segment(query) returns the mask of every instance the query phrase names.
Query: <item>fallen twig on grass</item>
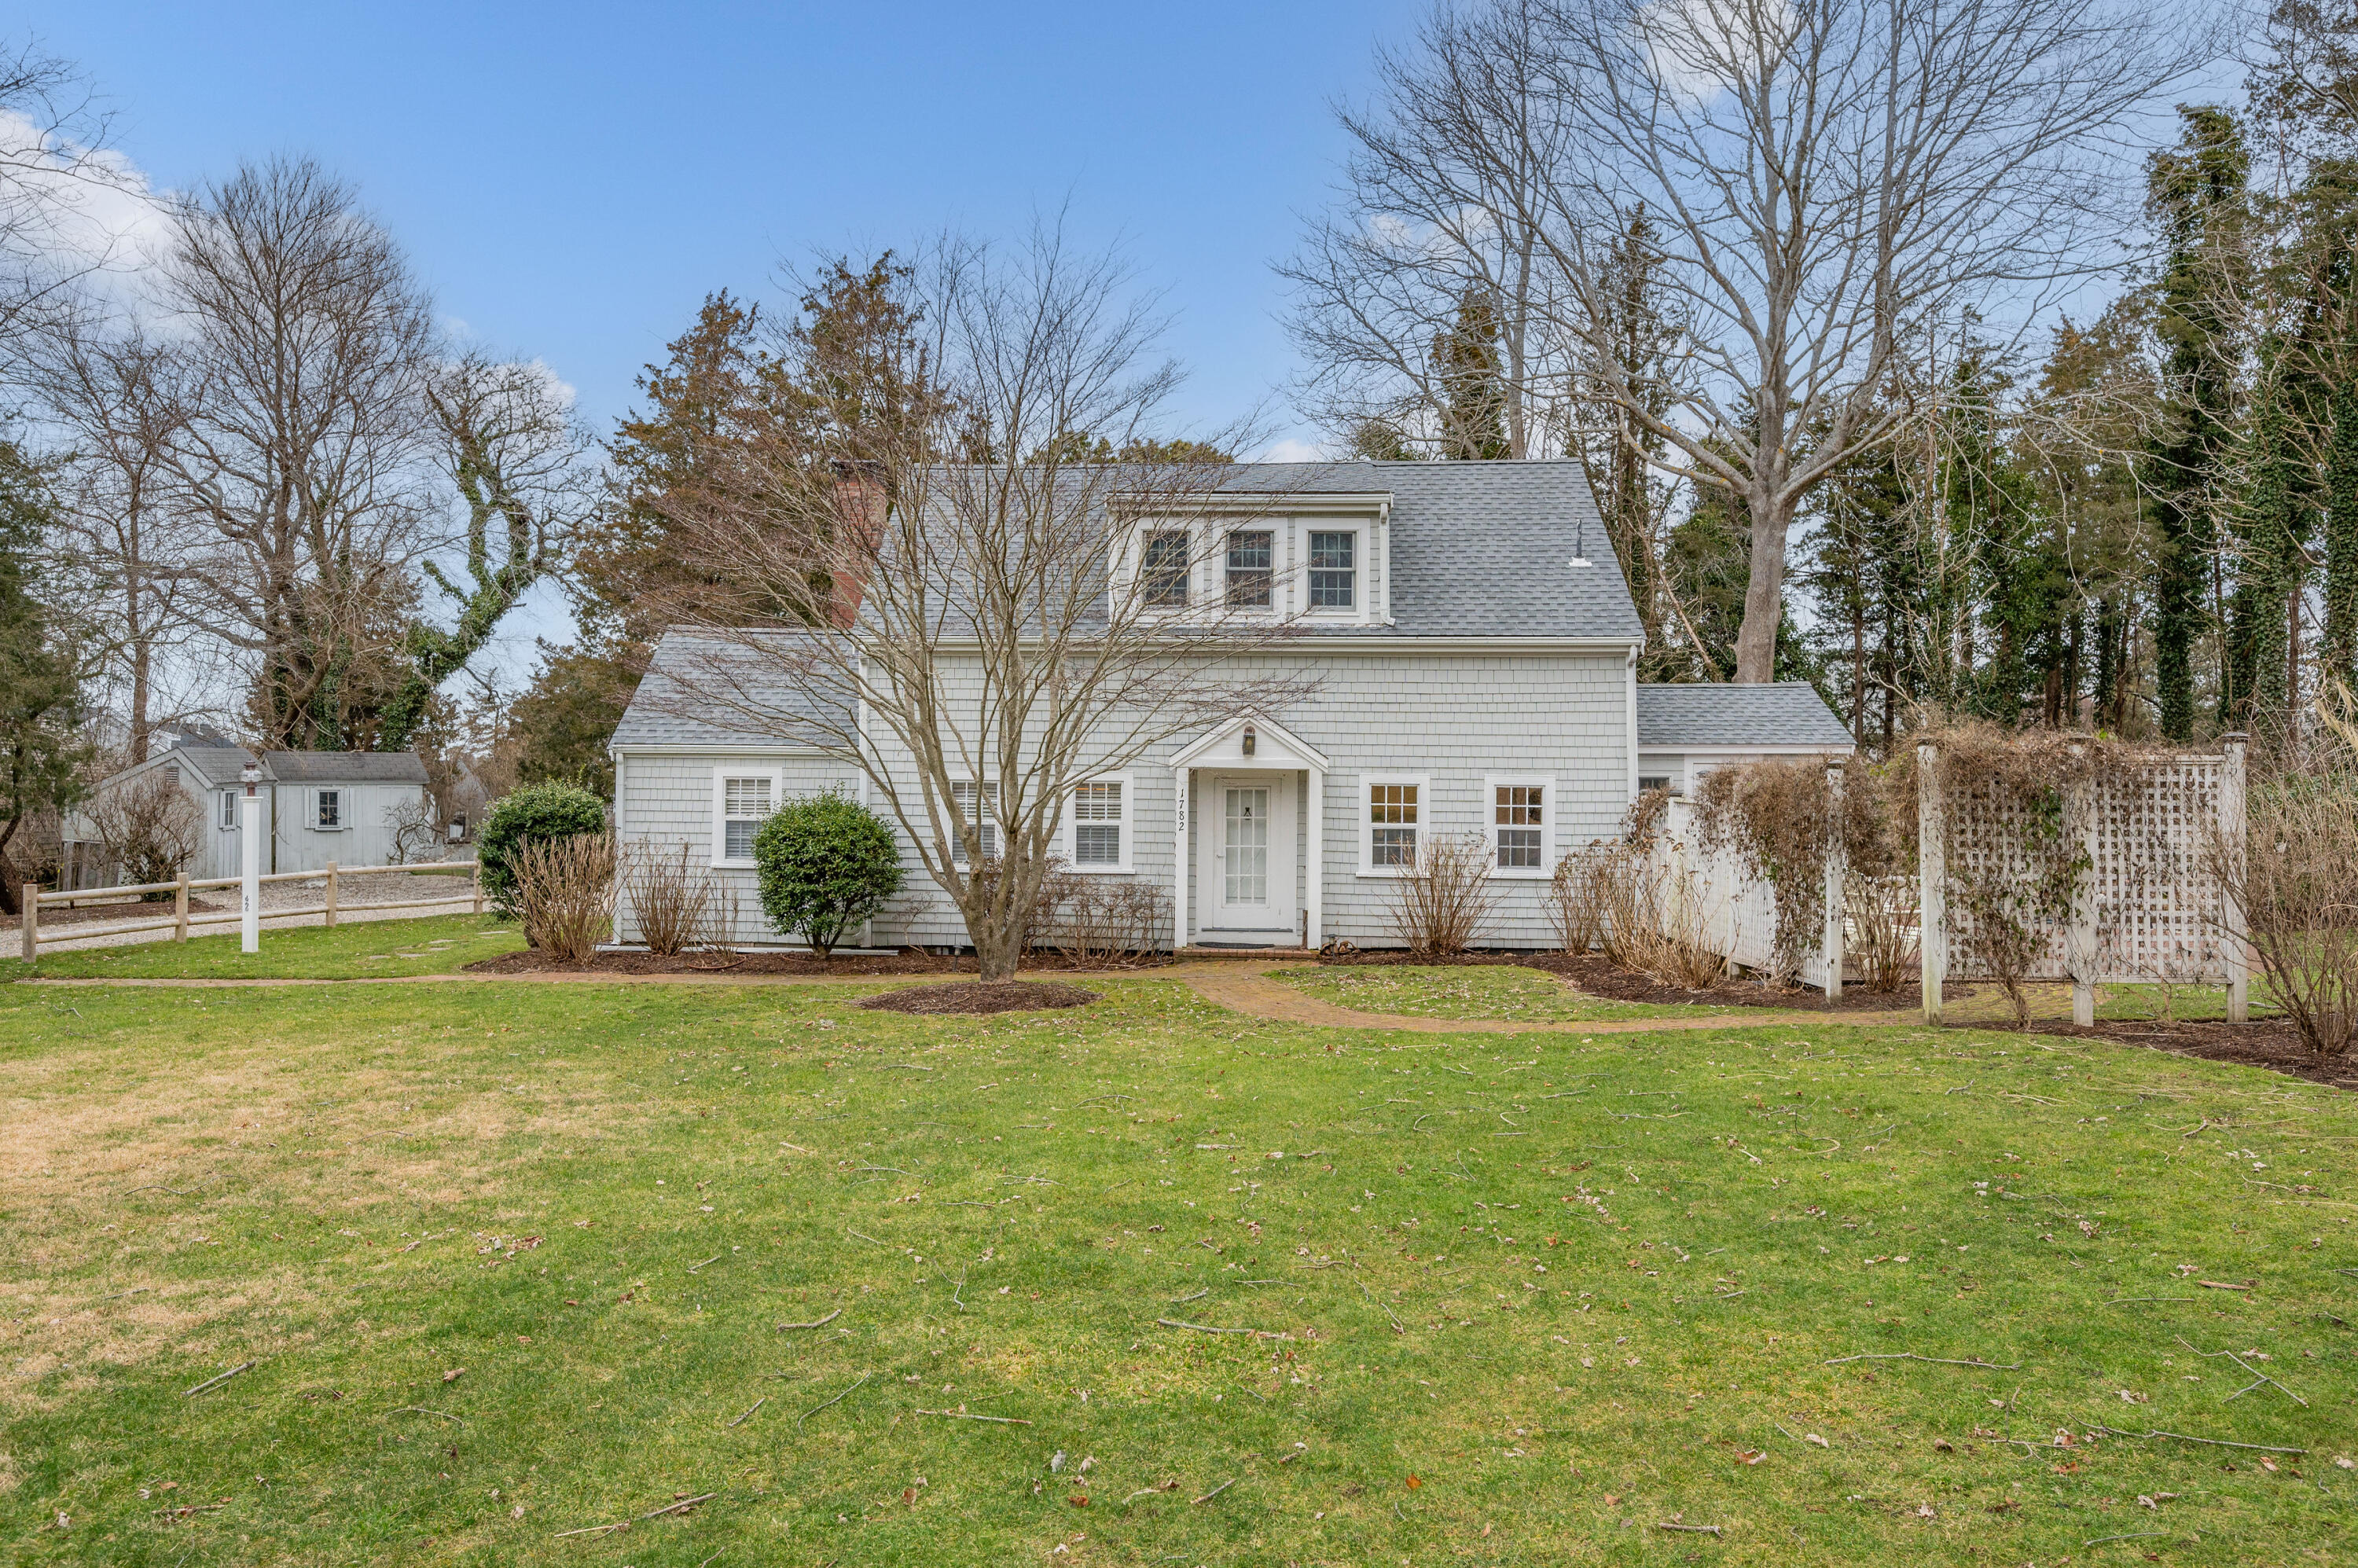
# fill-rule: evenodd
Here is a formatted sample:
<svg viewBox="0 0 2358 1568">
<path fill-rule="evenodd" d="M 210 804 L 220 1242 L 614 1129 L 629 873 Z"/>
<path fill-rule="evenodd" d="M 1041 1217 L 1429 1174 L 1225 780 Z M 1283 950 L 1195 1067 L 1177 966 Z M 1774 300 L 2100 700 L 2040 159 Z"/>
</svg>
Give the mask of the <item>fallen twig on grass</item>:
<svg viewBox="0 0 2358 1568">
<path fill-rule="evenodd" d="M 744 1412 L 728 1423 L 728 1428 L 732 1429 L 741 1425 L 753 1415 L 766 1401 L 766 1396 L 757 1400 L 754 1404 Z"/>
<path fill-rule="evenodd" d="M 1996 1364 L 1975 1358 L 1960 1359 L 1925 1357 L 1912 1352 L 1898 1353 L 1865 1353 L 1826 1360 L 1822 1364 L 1835 1365 L 1862 1360 L 1911 1360 L 1933 1364 L 1952 1365 L 1987 1369 L 2019 1369 L 2021 1363 Z"/>
<path fill-rule="evenodd" d="M 1209 1294 L 1208 1286 L 1190 1294 L 1178 1298 L 1171 1299 L 1168 1304 L 1181 1304 L 1199 1299 Z"/>
<path fill-rule="evenodd" d="M 703 1502 L 718 1497 L 718 1492 L 687 1498 L 658 1509 L 640 1517 L 643 1519 L 650 1519 L 666 1515 L 684 1512 Z"/>
<path fill-rule="evenodd" d="M 2264 1384 L 2277 1388 L 2304 1408 L 2308 1408 L 2308 1402 L 2295 1392 L 2264 1373 L 2257 1371 L 2233 1351 L 2202 1352 L 2180 1336 L 2177 1341 L 2198 1356 L 2211 1358 L 2226 1357 L 2257 1380 L 2226 1398 L 2232 1400 Z"/>
<path fill-rule="evenodd" d="M 1665 1521 L 1657 1521 L 1656 1528 L 1666 1530 L 1703 1533 L 1710 1533 L 1716 1537 L 1723 1536 L 1723 1528 L 1716 1525 L 1693 1525 Z"/>
<path fill-rule="evenodd" d="M 1282 1333 L 1245 1328 L 1231 1328 L 1200 1325 L 1180 1320 L 1159 1318 L 1155 1322 L 1160 1325 L 1185 1329 L 1210 1334 L 1243 1335 L 1279 1339 L 1290 1339 L 1292 1336 Z"/>
<path fill-rule="evenodd" d="M 1028 1419 L 1004 1417 L 957 1411 L 917 1409 L 914 1413 L 954 1419 L 961 1419 L 1002 1424 L 1031 1425 L 1035 1424 Z"/>
<path fill-rule="evenodd" d="M 2137 1303 L 2192 1303 L 2200 1298 L 2129 1297 L 2109 1299 L 2100 1304 L 2119 1304 Z"/>
<path fill-rule="evenodd" d="M 1225 1482 L 1206 1493 L 1191 1499 L 1191 1506 L 1203 1504 L 1217 1497 L 1236 1484 L 1240 1477 L 1236 1477 Z"/>
<path fill-rule="evenodd" d="M 573 1536 L 590 1534 L 601 1534 L 628 1529 L 632 1521 L 626 1519 L 609 1524 L 558 1532 L 554 1539 L 563 1539 Z"/>
<path fill-rule="evenodd" d="M 686 1272 L 691 1275 L 695 1274 L 702 1268 L 726 1255 L 716 1254 L 687 1269 Z"/>
<path fill-rule="evenodd" d="M 798 1416 L 796 1423 L 798 1432 L 810 1415 L 817 1414 L 839 1402 L 871 1379 L 873 1374 L 863 1374 L 857 1381 L 833 1398 Z"/>
<path fill-rule="evenodd" d="M 2171 1533 L 2167 1531 L 2147 1531 L 2113 1535 L 2087 1540 L 2083 1543 L 2083 1547 L 2113 1541 L 2156 1537 Z"/>
<path fill-rule="evenodd" d="M 1390 1319 L 1396 1334 L 1405 1334 L 1405 1328 L 1397 1315 L 1388 1304 L 1376 1298 L 1363 1281 L 1355 1281 L 1368 1300 L 1382 1308 Z"/>
<path fill-rule="evenodd" d="M 190 1396 L 202 1392 L 240 1374 L 256 1365 L 255 1361 L 250 1360 L 204 1381 L 184 1392 L 184 1397 Z"/>
<path fill-rule="evenodd" d="M 2197 1281 L 2196 1283 L 2202 1288 L 2215 1289 L 2234 1292 L 2247 1292 L 2253 1289 L 2251 1285 L 2245 1284 L 2201 1281 Z"/>
<path fill-rule="evenodd" d="M 2306 1454 L 2309 1451 L 2305 1448 L 2266 1445 L 2226 1440 L 2212 1439 L 2157 1430 L 2138 1433 L 2117 1429 L 2098 1423 L 2091 1429 L 2104 1435 L 2143 1441 L 2162 1438 L 2217 1446 L 2298 1455 Z"/>
<path fill-rule="evenodd" d="M 845 1308 L 839 1307 L 822 1318 L 809 1322 L 796 1323 L 780 1322 L 775 1326 L 776 1330 L 782 1331 L 812 1329 L 825 1325 L 841 1315 Z"/>
<path fill-rule="evenodd" d="M 402 1413 L 406 1412 L 425 1414 L 461 1424 L 466 1424 L 463 1419 L 449 1413 L 433 1410 L 426 1407 L 406 1406 L 396 1408 L 387 1413 Z"/>
<path fill-rule="evenodd" d="M 164 1191 L 174 1195 L 193 1195 L 195 1189 L 185 1191 L 157 1184 L 151 1184 L 128 1189 L 125 1195 L 147 1191 L 157 1190 Z"/>
</svg>

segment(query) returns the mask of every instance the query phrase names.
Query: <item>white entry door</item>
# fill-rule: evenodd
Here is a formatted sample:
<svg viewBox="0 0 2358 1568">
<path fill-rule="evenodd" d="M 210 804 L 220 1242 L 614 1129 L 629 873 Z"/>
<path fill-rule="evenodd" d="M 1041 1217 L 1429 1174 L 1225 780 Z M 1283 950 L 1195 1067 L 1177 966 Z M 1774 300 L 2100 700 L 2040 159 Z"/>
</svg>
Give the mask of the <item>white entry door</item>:
<svg viewBox="0 0 2358 1568">
<path fill-rule="evenodd" d="M 1206 829 L 1197 881 L 1209 918 L 1203 923 L 1207 929 L 1259 935 L 1293 934 L 1299 918 L 1295 897 L 1295 779 L 1291 773 L 1214 774 L 1206 795 L 1199 797 L 1199 809 Z"/>
</svg>

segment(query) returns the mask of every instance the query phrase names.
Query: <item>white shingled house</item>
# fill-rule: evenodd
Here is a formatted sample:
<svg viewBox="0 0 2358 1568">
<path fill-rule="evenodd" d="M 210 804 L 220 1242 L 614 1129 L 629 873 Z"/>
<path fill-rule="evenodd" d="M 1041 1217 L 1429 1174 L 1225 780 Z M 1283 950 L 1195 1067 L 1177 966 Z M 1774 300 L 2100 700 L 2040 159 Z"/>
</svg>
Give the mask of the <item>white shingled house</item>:
<svg viewBox="0 0 2358 1568">
<path fill-rule="evenodd" d="M 1189 551 L 1188 601 L 1234 602 L 1241 573 L 1301 633 L 1251 658 L 1317 679 L 1313 694 L 1285 712 L 1238 713 L 1078 787 L 1068 809 L 1064 858 L 1078 875 L 1151 881 L 1168 895 L 1177 946 L 1275 947 L 1347 939 L 1362 946 L 1390 946 L 1390 895 L 1430 834 L 1477 831 L 1486 838 L 1500 897 L 1486 942 L 1533 948 L 1553 942 L 1542 898 L 1563 852 L 1617 832 L 1646 776 L 1679 777 L 1733 756 L 1850 752 L 1851 737 L 1808 687 L 1641 688 L 1636 676 L 1641 626 L 1576 461 L 1240 464 L 1238 481 L 1281 497 L 1242 523 L 1136 517 L 1111 526 L 1113 568 L 1145 557 L 1160 530 L 1228 530 Z M 685 842 L 735 892 L 741 944 L 780 943 L 762 921 L 751 856 L 759 824 L 785 799 L 831 789 L 867 798 L 858 770 L 698 706 L 689 695 L 721 651 L 704 637 L 666 635 L 612 740 L 617 835 L 668 853 Z M 908 886 L 870 931 L 874 945 L 963 946 L 963 925 L 910 851 Z M 797 693 L 769 691 L 763 711 L 792 710 Z M 624 898 L 619 938 L 635 940 Z"/>
<path fill-rule="evenodd" d="M 424 764 L 415 753 L 269 752 L 261 754 L 261 794 L 268 832 L 260 866 L 264 873 L 322 871 L 330 860 L 345 866 L 385 865 L 393 852 L 393 813 L 430 798 Z M 200 849 L 188 872 L 193 878 L 234 876 L 242 873 L 241 770 L 255 755 L 243 747 L 191 744 L 157 751 L 146 762 L 114 773 L 96 787 L 100 795 L 159 772 L 193 798 L 200 814 Z M 65 825 L 66 861 L 78 886 L 104 886 L 114 881 L 86 809 L 71 815 Z"/>
</svg>

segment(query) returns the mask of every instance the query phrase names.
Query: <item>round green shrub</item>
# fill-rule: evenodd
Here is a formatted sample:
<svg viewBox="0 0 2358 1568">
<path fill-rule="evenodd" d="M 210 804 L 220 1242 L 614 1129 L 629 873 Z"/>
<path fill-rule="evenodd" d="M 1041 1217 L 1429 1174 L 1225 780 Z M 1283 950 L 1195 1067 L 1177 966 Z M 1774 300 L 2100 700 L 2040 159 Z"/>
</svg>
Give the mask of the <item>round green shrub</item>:
<svg viewBox="0 0 2358 1568">
<path fill-rule="evenodd" d="M 592 792 L 572 784 L 547 783 L 521 786 L 503 796 L 491 807 L 479 838 L 478 852 L 485 894 L 495 902 L 503 914 L 514 915 L 514 860 L 525 843 L 603 832 L 607 824 L 604 802 Z"/>
<path fill-rule="evenodd" d="M 756 835 L 754 852 L 762 905 L 774 930 L 800 937 L 824 958 L 850 932 L 873 916 L 903 883 L 899 848 L 889 825 L 866 807 L 839 795 L 827 794 L 788 804 L 770 817 Z"/>
</svg>

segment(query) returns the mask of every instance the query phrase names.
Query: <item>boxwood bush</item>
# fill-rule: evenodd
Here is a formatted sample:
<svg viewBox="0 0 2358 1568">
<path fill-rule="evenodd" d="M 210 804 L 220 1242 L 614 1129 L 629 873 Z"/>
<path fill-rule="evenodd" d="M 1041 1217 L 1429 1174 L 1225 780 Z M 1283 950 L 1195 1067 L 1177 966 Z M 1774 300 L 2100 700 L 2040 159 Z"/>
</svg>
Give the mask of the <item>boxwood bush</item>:
<svg viewBox="0 0 2358 1568">
<path fill-rule="evenodd" d="M 597 795 L 574 784 L 548 783 L 520 786 L 492 806 L 479 838 L 478 852 L 485 892 L 505 915 L 514 915 L 514 861 L 524 844 L 603 832 L 606 827 L 606 806 Z"/>
<path fill-rule="evenodd" d="M 879 911 L 884 901 L 901 889 L 903 876 L 898 846 L 890 827 L 875 812 L 839 795 L 826 794 L 788 804 L 771 816 L 758 832 L 753 848 L 763 908 L 775 931 L 800 937 L 824 959 L 835 946 Z"/>
</svg>

